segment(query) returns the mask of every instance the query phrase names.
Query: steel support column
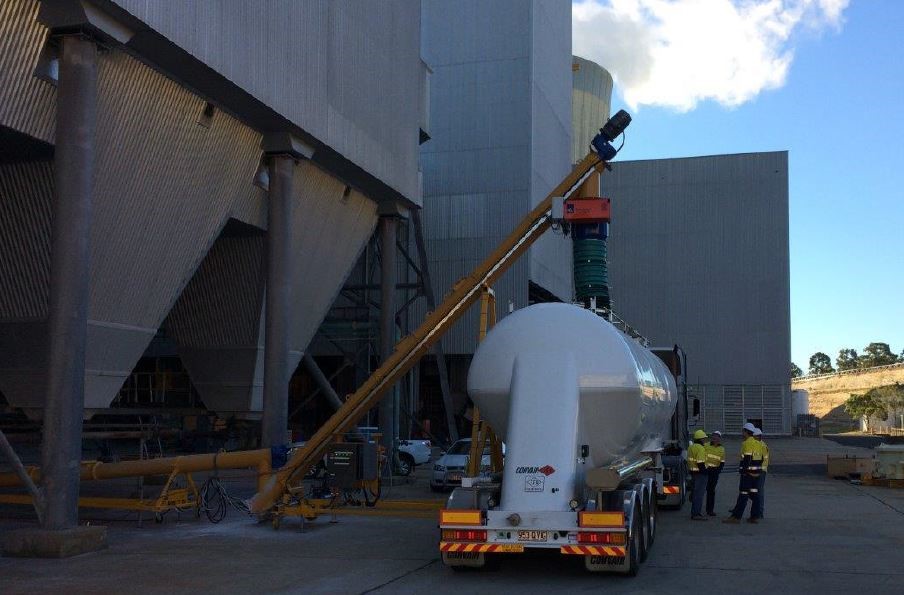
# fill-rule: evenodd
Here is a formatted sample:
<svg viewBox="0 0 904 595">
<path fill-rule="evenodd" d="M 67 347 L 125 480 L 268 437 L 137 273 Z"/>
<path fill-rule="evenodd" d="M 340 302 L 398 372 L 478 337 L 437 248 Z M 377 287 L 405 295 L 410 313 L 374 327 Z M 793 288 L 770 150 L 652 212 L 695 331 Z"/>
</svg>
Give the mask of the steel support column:
<svg viewBox="0 0 904 595">
<path fill-rule="evenodd" d="M 393 216 L 382 216 L 380 221 L 381 294 L 380 309 L 380 348 L 381 362 L 385 362 L 392 355 L 396 341 L 395 310 L 396 262 L 398 218 Z M 396 434 L 398 411 L 395 405 L 394 391 L 382 399 L 379 406 L 379 427 L 383 437 L 383 444 L 389 449 L 390 461 L 395 461 Z"/>
<path fill-rule="evenodd" d="M 288 385 L 291 373 L 288 367 L 289 337 L 289 324 L 291 212 L 295 161 L 290 155 L 273 155 L 270 159 L 270 175 L 268 204 L 267 257 L 263 407 L 262 422 L 262 447 L 266 448 L 287 443 L 288 422 Z"/>
<path fill-rule="evenodd" d="M 49 346 L 47 394 L 44 412 L 42 491 L 45 497 L 44 529 L 68 529 L 77 526 L 82 423 L 84 409 L 85 363 L 90 272 L 89 249 L 95 153 L 95 135 L 97 92 L 97 48 L 94 41 L 74 35 L 62 37 L 57 97 L 56 130 L 48 333 Z"/>
</svg>

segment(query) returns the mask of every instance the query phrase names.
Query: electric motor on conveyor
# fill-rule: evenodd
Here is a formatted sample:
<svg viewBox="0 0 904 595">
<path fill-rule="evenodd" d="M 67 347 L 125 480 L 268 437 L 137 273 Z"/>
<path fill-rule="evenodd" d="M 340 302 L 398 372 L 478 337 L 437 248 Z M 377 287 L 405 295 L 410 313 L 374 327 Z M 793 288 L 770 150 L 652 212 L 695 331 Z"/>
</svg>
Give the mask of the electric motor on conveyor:
<svg viewBox="0 0 904 595">
<path fill-rule="evenodd" d="M 573 273 L 576 299 L 587 308 L 594 302 L 597 308 L 611 310 L 611 300 L 608 283 L 607 250 L 608 227 L 611 219 L 611 203 L 609 198 L 600 197 L 600 176 L 596 174 L 589 178 L 577 193 L 577 197 L 566 200 L 564 206 L 564 220 L 572 225 L 573 245 Z M 612 117 L 591 142 L 592 149 L 605 161 L 611 160 L 619 152 L 611 144 L 624 130 L 631 121 L 630 116 L 622 110 Z"/>
</svg>

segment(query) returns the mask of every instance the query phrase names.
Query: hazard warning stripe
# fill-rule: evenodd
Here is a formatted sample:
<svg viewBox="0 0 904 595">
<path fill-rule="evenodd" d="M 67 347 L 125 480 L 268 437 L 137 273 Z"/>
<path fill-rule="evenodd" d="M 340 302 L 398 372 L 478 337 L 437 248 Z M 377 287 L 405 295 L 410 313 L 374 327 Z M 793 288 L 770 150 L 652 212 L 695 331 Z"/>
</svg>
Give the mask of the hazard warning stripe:
<svg viewBox="0 0 904 595">
<path fill-rule="evenodd" d="M 493 553 L 520 553 L 524 551 L 524 546 L 520 544 L 487 544 L 467 543 L 445 542 L 440 542 L 440 552 Z"/>
<path fill-rule="evenodd" d="M 680 486 L 664 486 L 663 489 L 663 493 L 666 494 L 676 494 L 680 493 Z"/>
<path fill-rule="evenodd" d="M 578 555 L 593 555 L 602 556 L 625 557 L 625 547 L 603 546 L 566 545 L 568 546 L 561 546 L 560 551 L 563 554 Z"/>
</svg>

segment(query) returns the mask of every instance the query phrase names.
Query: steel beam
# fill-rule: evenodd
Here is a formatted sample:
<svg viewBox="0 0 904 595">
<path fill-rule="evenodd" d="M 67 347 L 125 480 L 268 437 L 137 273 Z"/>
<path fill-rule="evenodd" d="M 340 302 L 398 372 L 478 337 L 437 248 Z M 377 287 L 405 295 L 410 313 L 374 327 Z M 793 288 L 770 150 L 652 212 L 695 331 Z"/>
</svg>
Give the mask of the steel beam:
<svg viewBox="0 0 904 595">
<path fill-rule="evenodd" d="M 380 307 L 380 350 L 381 362 L 385 362 L 392 354 L 396 341 L 395 308 L 395 293 L 397 270 L 396 246 L 397 240 L 398 218 L 393 216 L 380 217 L 380 237 L 381 279 L 380 290 L 381 294 Z M 383 437 L 383 444 L 387 447 L 390 461 L 395 461 L 395 456 L 398 420 L 398 413 L 394 397 L 381 400 L 379 408 L 379 427 Z"/>
<path fill-rule="evenodd" d="M 290 155 L 281 154 L 271 156 L 268 204 L 267 261 L 263 406 L 262 425 L 262 447 L 267 448 L 287 443 L 288 413 L 288 384 L 291 373 L 288 366 L 289 342 L 289 326 L 291 211 L 295 160 Z"/>
<path fill-rule="evenodd" d="M 48 333 L 49 347 L 47 392 L 44 415 L 42 488 L 45 500 L 43 527 L 47 529 L 69 529 L 77 526 L 82 422 L 84 407 L 85 363 L 90 272 L 90 237 L 94 170 L 97 91 L 97 48 L 95 42 L 80 36 L 62 36 L 56 107 L 56 130 Z"/>
<path fill-rule="evenodd" d="M 0 429 L 0 450 L 13 468 L 15 474 L 23 486 L 25 486 L 31 497 L 38 519 L 39 523 L 42 523 L 43 513 L 44 508 L 43 503 L 43 496 L 34 483 L 31 477 L 7 439 L 4 433 Z"/>
<path fill-rule="evenodd" d="M 320 389 L 325 395 L 331 406 L 337 410 L 341 407 L 343 403 L 322 371 L 308 351 L 306 351 L 303 356 L 302 362 L 317 384 Z"/>
</svg>

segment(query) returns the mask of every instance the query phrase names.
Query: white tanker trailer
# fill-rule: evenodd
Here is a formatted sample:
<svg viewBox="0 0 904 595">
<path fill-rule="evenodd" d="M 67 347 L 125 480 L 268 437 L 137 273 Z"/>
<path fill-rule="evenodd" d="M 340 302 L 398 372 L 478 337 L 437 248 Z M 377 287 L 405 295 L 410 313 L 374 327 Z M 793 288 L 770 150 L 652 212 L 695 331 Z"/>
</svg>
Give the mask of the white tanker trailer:
<svg viewBox="0 0 904 595">
<path fill-rule="evenodd" d="M 539 304 L 512 313 L 495 326 L 476 351 L 468 376 L 468 392 L 482 414 L 506 444 L 506 457 L 502 476 L 481 478 L 453 492 L 440 520 L 443 563 L 454 568 L 484 566 L 491 556 L 540 548 L 583 556 L 588 570 L 635 574 L 654 540 L 658 505 L 683 505 L 686 473 L 682 452 L 687 443 L 687 405 L 684 389 L 684 357 L 679 348 L 650 351 L 590 310 L 566 304 Z"/>
</svg>

